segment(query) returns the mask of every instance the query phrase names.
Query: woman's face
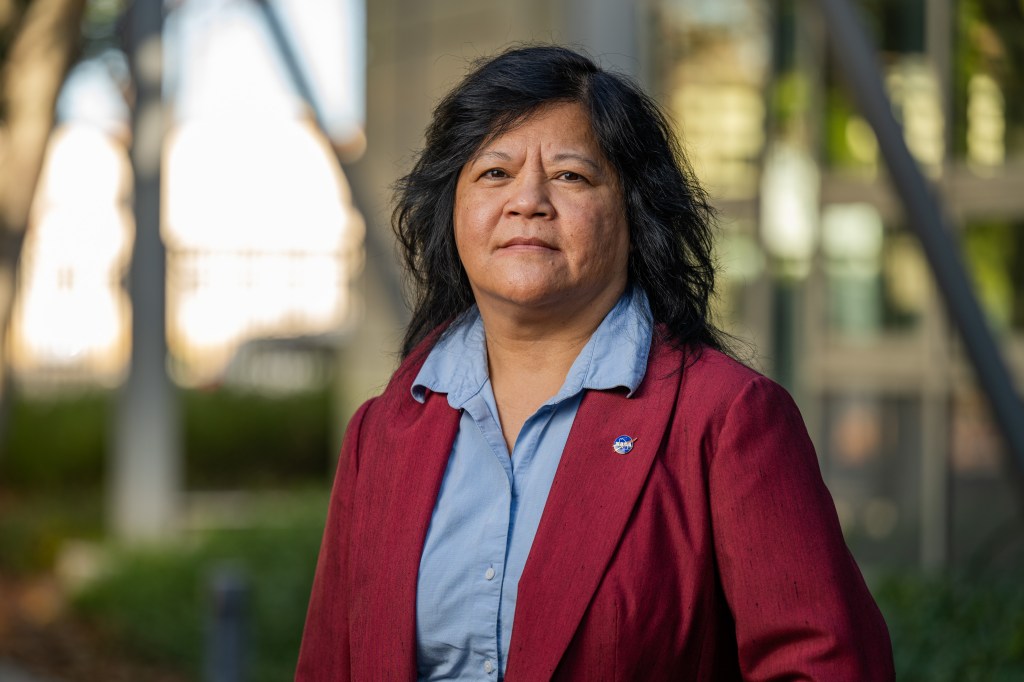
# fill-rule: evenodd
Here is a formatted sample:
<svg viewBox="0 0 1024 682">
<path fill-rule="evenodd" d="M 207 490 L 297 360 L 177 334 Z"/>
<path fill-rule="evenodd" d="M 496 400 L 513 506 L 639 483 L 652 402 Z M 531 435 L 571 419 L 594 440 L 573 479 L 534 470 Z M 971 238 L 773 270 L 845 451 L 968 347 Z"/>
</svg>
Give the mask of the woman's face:
<svg viewBox="0 0 1024 682">
<path fill-rule="evenodd" d="M 548 105 L 527 118 L 521 125 L 488 143 L 462 168 L 456 187 L 454 221 L 456 246 L 480 310 L 496 310 L 514 314 L 526 311 L 567 314 L 594 306 L 610 309 L 626 286 L 629 237 L 618 178 L 601 151 L 584 110 L 576 103 Z"/>
</svg>

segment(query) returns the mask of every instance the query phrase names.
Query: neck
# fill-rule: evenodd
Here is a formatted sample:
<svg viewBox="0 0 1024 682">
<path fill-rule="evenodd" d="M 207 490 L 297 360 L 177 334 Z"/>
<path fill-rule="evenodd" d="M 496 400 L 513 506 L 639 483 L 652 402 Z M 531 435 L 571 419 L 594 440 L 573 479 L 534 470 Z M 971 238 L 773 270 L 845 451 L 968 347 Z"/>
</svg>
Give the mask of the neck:
<svg viewBox="0 0 1024 682">
<path fill-rule="evenodd" d="M 560 330 L 558 334 L 548 334 L 530 333 L 536 330 L 509 328 L 503 329 L 504 325 L 487 326 L 485 322 L 488 363 L 492 383 L 499 385 L 507 383 L 509 379 L 519 379 L 523 382 L 546 387 L 541 402 L 555 393 L 564 381 L 572 364 L 589 339 L 597 325 L 590 329 Z"/>
<path fill-rule="evenodd" d="M 479 301 L 478 306 L 485 329 L 489 369 L 492 382 L 500 382 L 508 376 L 528 377 L 533 381 L 547 377 L 542 383 L 555 383 L 555 391 L 560 386 L 579 353 L 622 294 L 620 290 L 606 294 L 598 300 L 593 300 L 572 310 L 534 310 Z"/>
<path fill-rule="evenodd" d="M 489 374 L 498 404 L 512 400 L 521 401 L 524 408 L 534 409 L 555 395 L 564 382 L 573 363 L 596 329 L 621 296 L 624 285 L 616 291 L 609 291 L 572 308 L 542 309 L 477 300 L 485 331 Z"/>
<path fill-rule="evenodd" d="M 574 362 L 610 307 L 597 310 L 585 319 L 573 319 L 572 323 L 560 325 L 530 323 L 529 318 L 487 315 L 481 306 L 481 316 L 484 323 L 489 373 L 503 433 L 509 452 L 513 451 L 520 430 L 526 419 L 558 392 Z"/>
</svg>

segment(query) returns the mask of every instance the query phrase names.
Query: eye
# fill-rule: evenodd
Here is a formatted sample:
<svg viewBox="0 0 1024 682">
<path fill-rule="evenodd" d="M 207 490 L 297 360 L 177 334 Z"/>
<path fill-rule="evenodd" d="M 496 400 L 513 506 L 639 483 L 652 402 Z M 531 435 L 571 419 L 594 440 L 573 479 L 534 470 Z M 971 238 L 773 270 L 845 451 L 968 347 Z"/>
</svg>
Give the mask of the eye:
<svg viewBox="0 0 1024 682">
<path fill-rule="evenodd" d="M 487 170 L 482 173 L 481 177 L 489 179 L 504 179 L 510 176 L 502 169 L 498 168 L 493 168 Z"/>
<path fill-rule="evenodd" d="M 585 181 L 586 178 L 578 173 L 571 171 L 565 171 L 560 173 L 557 177 L 563 180 L 570 182 L 576 182 Z"/>
</svg>

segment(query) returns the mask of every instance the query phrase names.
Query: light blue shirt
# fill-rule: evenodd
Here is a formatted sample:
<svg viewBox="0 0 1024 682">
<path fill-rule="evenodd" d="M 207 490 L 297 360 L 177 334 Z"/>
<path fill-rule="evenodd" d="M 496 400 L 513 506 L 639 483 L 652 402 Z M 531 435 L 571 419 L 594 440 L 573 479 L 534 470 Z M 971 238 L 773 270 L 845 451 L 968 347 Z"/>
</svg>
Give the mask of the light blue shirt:
<svg viewBox="0 0 1024 682">
<path fill-rule="evenodd" d="M 604 390 L 625 387 L 631 396 L 643 379 L 653 334 L 648 301 L 640 288 L 628 290 L 601 323 L 574 362 L 560 390 L 525 421 L 510 456 L 499 423 L 497 409 L 489 377 L 483 324 L 475 307 L 466 312 L 432 350 L 412 386 L 413 397 L 423 403 L 426 390 L 446 394 L 450 406 L 463 412 L 432 516 L 420 562 L 416 606 L 417 658 L 419 680 L 500 680 L 504 674 L 511 637 L 518 586 L 560 458 L 585 389 Z"/>
</svg>

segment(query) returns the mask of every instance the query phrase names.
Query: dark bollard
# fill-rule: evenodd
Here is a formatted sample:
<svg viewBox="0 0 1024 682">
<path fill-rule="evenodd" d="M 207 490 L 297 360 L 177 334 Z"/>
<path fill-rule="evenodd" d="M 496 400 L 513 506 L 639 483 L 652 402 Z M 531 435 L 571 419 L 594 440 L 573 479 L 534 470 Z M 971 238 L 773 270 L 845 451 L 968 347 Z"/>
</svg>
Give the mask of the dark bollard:
<svg viewBox="0 0 1024 682">
<path fill-rule="evenodd" d="M 209 605 L 206 633 L 205 681 L 210 682 L 243 682 L 246 678 L 245 671 L 248 598 L 248 585 L 243 572 L 235 568 L 220 566 L 210 572 L 207 590 Z"/>
</svg>

